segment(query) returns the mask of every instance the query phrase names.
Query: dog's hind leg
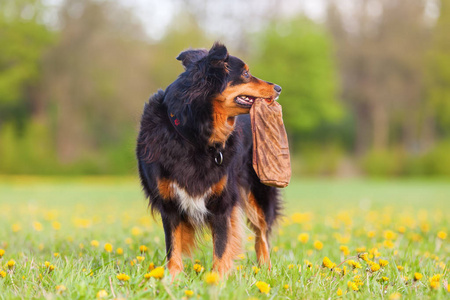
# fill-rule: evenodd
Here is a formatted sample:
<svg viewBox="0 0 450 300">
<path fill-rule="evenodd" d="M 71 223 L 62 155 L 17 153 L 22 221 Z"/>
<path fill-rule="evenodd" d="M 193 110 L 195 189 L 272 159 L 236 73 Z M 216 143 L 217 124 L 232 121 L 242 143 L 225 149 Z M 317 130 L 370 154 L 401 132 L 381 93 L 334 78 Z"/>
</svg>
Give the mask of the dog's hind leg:
<svg viewBox="0 0 450 300">
<path fill-rule="evenodd" d="M 253 193 L 250 192 L 245 202 L 245 207 L 247 216 L 250 222 L 250 226 L 255 233 L 255 249 L 257 257 L 258 262 L 260 265 L 267 264 L 270 270 L 271 264 L 269 251 L 268 232 L 268 227 L 265 216 L 264 212 L 258 204 Z"/>
<path fill-rule="evenodd" d="M 242 251 L 243 226 L 240 208 L 236 204 L 233 208 L 230 215 L 222 215 L 216 216 L 212 219 L 211 224 L 214 254 L 213 255 L 213 269 L 218 272 L 221 276 L 225 275 L 230 271 L 233 266 L 233 261 Z"/>
</svg>

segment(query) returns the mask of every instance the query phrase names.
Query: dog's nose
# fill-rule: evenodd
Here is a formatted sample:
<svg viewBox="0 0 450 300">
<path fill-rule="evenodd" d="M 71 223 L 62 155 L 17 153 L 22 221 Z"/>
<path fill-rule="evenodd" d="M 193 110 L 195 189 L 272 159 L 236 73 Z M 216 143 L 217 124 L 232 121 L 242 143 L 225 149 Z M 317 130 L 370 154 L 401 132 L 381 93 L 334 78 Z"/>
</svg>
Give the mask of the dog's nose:
<svg viewBox="0 0 450 300">
<path fill-rule="evenodd" d="M 274 89 L 277 93 L 281 93 L 282 88 L 278 85 L 276 85 L 275 84 Z"/>
</svg>

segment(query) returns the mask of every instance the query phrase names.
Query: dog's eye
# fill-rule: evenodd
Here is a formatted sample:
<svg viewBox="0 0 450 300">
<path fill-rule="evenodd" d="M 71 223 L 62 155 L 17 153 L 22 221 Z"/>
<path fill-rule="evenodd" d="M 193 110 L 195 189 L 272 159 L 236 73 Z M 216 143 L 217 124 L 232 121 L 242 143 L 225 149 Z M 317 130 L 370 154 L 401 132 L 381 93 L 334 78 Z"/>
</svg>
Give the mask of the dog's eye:
<svg viewBox="0 0 450 300">
<path fill-rule="evenodd" d="M 250 76 L 249 72 L 248 71 L 244 71 L 243 74 L 243 75 L 245 78 L 249 78 Z"/>
</svg>

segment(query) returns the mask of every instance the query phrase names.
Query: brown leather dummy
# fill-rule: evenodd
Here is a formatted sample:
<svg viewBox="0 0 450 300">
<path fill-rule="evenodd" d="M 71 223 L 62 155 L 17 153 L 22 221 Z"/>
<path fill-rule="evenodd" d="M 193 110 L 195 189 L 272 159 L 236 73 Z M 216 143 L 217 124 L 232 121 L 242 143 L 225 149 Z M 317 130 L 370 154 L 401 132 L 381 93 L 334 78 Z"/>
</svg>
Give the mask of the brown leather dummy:
<svg viewBox="0 0 450 300">
<path fill-rule="evenodd" d="M 262 183 L 269 186 L 280 187 L 286 187 L 289 183 L 291 175 L 290 156 L 287 136 L 282 118 L 282 109 L 280 104 L 276 101 L 268 102 L 262 99 L 257 99 L 251 107 L 250 112 L 253 141 L 253 167 L 257 175 Z"/>
</svg>

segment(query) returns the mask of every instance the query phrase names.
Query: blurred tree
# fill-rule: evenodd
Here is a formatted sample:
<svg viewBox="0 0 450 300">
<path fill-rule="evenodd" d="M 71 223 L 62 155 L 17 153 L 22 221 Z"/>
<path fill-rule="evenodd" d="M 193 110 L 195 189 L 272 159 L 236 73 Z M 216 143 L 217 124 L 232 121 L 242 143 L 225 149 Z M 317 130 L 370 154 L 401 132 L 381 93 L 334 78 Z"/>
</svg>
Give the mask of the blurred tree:
<svg viewBox="0 0 450 300">
<path fill-rule="evenodd" d="M 297 18 L 291 21 L 276 23 L 261 34 L 255 50 L 259 54 L 250 65 L 252 74 L 263 79 L 279 84 L 283 89 L 279 101 L 283 106 L 283 113 L 286 126 L 292 138 L 296 139 L 301 134 L 310 134 L 316 132 L 323 124 L 336 122 L 342 115 L 341 103 L 337 101 L 338 87 L 337 73 L 332 56 L 332 46 L 330 37 L 320 26 L 304 18 Z"/>
<path fill-rule="evenodd" d="M 337 48 L 337 56 L 343 80 L 343 97 L 354 114 L 356 122 L 356 153 L 363 154 L 371 148 L 382 151 L 387 149 L 391 140 L 401 143 L 407 148 L 414 148 L 418 143 L 419 135 L 418 128 L 420 121 L 420 109 L 423 105 L 422 100 L 423 83 L 422 73 L 423 59 L 426 45 L 427 33 L 424 23 L 424 4 L 422 0 L 400 0 L 396 1 L 382 0 L 353 1 L 353 8 L 344 13 L 337 9 L 336 1 L 331 1 L 328 10 L 328 26 L 333 34 Z"/>
<path fill-rule="evenodd" d="M 429 101 L 427 109 L 426 121 L 430 123 L 432 127 L 437 127 L 440 134 L 450 137 L 450 0 L 441 0 L 440 16 L 436 25 L 433 31 L 433 36 L 431 48 L 428 54 L 427 67 L 427 96 Z M 432 131 L 428 130 L 426 137 L 431 143 L 434 139 Z"/>
<path fill-rule="evenodd" d="M 131 157 L 133 153 L 126 142 L 131 136 L 134 140 L 134 129 L 139 119 L 139 112 L 150 91 L 151 83 L 148 79 L 150 74 L 149 62 L 151 54 L 140 26 L 130 11 L 110 1 L 78 0 L 67 0 L 62 4 L 60 16 L 60 38 L 48 57 L 45 70 L 46 76 L 45 89 L 53 110 L 52 116 L 56 135 L 57 152 L 61 162 L 70 163 L 84 157 L 97 156 L 98 161 L 104 160 L 105 165 L 109 164 L 104 153 L 98 157 L 100 151 L 123 149 Z"/>
<path fill-rule="evenodd" d="M 51 42 L 53 34 L 41 23 L 42 16 L 44 8 L 40 0 L 23 0 L 19 1 L 7 0 L 0 0 L 0 114 L 0 130 L 2 123 L 11 122 L 23 129 L 28 118 L 38 116 L 44 112 L 42 101 L 37 90 L 38 84 L 41 77 L 42 58 L 45 51 Z"/>
</svg>

